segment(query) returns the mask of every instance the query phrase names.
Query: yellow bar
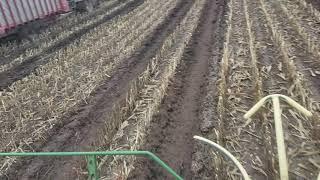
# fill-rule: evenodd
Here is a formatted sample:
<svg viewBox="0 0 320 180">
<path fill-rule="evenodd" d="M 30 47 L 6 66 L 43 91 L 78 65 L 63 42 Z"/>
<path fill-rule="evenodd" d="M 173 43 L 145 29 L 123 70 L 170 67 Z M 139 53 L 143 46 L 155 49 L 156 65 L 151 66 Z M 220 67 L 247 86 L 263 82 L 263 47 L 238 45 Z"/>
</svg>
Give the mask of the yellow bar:
<svg viewBox="0 0 320 180">
<path fill-rule="evenodd" d="M 258 103 L 253 106 L 244 116 L 245 119 L 248 119 L 249 118 L 257 112 L 265 103 L 265 101 L 271 96 L 267 96 L 263 98 L 259 101 L 258 102 Z"/>
<path fill-rule="evenodd" d="M 312 113 L 302 106 L 290 98 L 286 96 L 282 95 L 279 96 L 283 98 L 284 98 L 288 104 L 295 108 L 306 116 L 309 117 L 313 116 L 312 115 Z"/>
<path fill-rule="evenodd" d="M 280 172 L 280 179 L 283 180 L 287 180 L 289 179 L 288 172 L 288 165 L 287 161 L 286 154 L 284 139 L 284 135 L 282 126 L 281 113 L 281 109 L 280 105 L 279 96 L 274 96 L 272 97 L 274 112 L 275 123 L 276 137 L 278 153 L 278 156 Z"/>
</svg>

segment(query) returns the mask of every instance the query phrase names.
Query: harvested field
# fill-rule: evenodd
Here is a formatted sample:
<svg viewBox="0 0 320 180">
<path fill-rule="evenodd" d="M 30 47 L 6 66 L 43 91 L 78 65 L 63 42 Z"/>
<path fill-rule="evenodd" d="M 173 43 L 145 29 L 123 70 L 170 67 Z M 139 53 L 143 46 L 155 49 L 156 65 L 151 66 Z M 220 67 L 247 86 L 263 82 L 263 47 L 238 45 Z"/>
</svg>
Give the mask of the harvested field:
<svg viewBox="0 0 320 180">
<path fill-rule="evenodd" d="M 10 42 L 1 44 L 0 55 L 0 152 L 29 152 L 135 150 L 146 150 L 155 154 L 185 179 L 243 179 L 237 167 L 219 152 L 193 139 L 193 135 L 200 135 L 223 146 L 238 159 L 252 179 L 282 179 L 279 165 L 277 141 L 272 104 L 267 104 L 248 121 L 242 116 L 263 97 L 272 94 L 282 94 L 291 98 L 312 112 L 312 117 L 307 117 L 281 101 L 281 110 L 289 179 L 315 180 L 320 172 L 320 15 L 316 4 L 306 0 L 165 0 L 112 0 L 104 2 L 93 13 L 81 14 L 74 13 L 57 20 L 39 33 L 31 36 L 35 41 Z M 82 157 L 0 157 L 0 179 L 87 179 L 86 159 Z M 98 157 L 98 163 L 101 179 L 173 179 L 168 173 L 147 158 L 132 156 Z"/>
<path fill-rule="evenodd" d="M 2 55 L 3 53 L 3 58 L 1 58 L 0 75 L 1 82 L 0 85 L 0 89 L 3 89 L 15 82 L 15 81 L 20 80 L 32 73 L 41 65 L 45 64 L 53 58 L 76 45 L 83 39 L 87 39 L 93 29 L 98 28 L 103 25 L 115 16 L 127 13 L 135 7 L 141 4 L 142 0 L 129 0 L 124 3 L 120 3 L 113 7 L 112 4 L 95 15 L 88 15 L 84 17 L 68 17 L 68 19 L 63 21 L 57 25 L 40 34 L 34 42 L 29 41 L 16 44 L 12 45 L 4 45 Z M 15 45 L 22 46 L 14 49 Z"/>
</svg>

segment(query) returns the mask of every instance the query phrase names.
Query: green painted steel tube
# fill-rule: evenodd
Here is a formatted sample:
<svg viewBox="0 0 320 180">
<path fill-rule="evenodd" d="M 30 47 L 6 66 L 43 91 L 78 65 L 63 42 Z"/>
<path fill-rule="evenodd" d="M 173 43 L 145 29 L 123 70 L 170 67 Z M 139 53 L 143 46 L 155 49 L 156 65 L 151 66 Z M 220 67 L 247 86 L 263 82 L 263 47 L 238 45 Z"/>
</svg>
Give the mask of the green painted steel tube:
<svg viewBox="0 0 320 180">
<path fill-rule="evenodd" d="M 87 163 L 88 175 L 88 179 L 91 180 L 99 180 L 99 176 L 97 166 L 97 162 L 96 155 L 90 155 L 88 156 L 87 157 Z"/>
<path fill-rule="evenodd" d="M 180 176 L 171 168 L 164 162 L 154 154 L 148 151 L 102 151 L 100 152 L 16 152 L 0 153 L 0 156 L 89 156 L 93 155 L 98 156 L 105 156 L 124 155 L 128 155 L 145 156 L 155 161 L 156 162 L 178 180 L 182 180 L 184 179 Z"/>
</svg>

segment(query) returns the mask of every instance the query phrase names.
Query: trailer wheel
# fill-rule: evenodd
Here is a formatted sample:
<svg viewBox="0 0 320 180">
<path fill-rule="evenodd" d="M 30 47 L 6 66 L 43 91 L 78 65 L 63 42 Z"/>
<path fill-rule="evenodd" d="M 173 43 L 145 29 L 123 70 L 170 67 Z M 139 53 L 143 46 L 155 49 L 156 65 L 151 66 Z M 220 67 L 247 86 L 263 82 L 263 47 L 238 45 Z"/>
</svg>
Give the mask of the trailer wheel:
<svg viewBox="0 0 320 180">
<path fill-rule="evenodd" d="M 82 1 L 77 3 L 76 8 L 77 11 L 86 12 L 92 12 L 94 9 L 94 2 L 93 4 L 92 0 L 84 0 Z"/>
<path fill-rule="evenodd" d="M 84 9 L 88 12 L 92 12 L 94 9 L 94 5 L 92 1 L 93 0 L 87 0 L 85 1 L 86 5 L 86 9 Z"/>
<path fill-rule="evenodd" d="M 33 43 L 32 35 L 33 36 L 35 34 L 39 34 L 40 32 L 42 21 L 38 20 L 39 21 L 29 23 L 23 26 L 17 27 L 16 36 L 18 41 L 27 40 L 32 43 Z"/>
</svg>

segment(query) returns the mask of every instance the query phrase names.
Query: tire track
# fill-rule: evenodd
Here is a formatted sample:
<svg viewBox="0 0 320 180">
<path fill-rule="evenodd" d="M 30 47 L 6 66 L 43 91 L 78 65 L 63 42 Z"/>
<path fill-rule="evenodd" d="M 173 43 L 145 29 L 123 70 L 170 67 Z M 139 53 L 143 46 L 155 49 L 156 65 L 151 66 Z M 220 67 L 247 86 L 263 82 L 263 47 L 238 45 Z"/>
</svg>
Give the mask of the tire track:
<svg viewBox="0 0 320 180">
<path fill-rule="evenodd" d="M 188 179 L 192 176 L 191 171 L 191 167 L 193 148 L 194 143 L 192 137 L 195 133 L 199 131 L 199 116 L 198 112 L 204 85 L 208 71 L 208 61 L 212 54 L 214 37 L 213 39 L 214 32 L 218 25 L 217 22 L 218 6 L 223 1 L 207 1 L 205 8 L 195 34 L 184 55 L 183 62 L 177 70 L 177 73 L 168 89 L 167 94 L 159 108 L 159 113 L 155 115 L 151 123 L 150 133 L 147 137 L 146 142 L 143 149 L 153 152 L 163 160 L 177 172 Z M 132 174 L 130 179 L 169 179 L 172 177 L 167 175 L 167 173 L 151 162 L 142 158 L 136 165 L 136 169 Z"/>
</svg>

